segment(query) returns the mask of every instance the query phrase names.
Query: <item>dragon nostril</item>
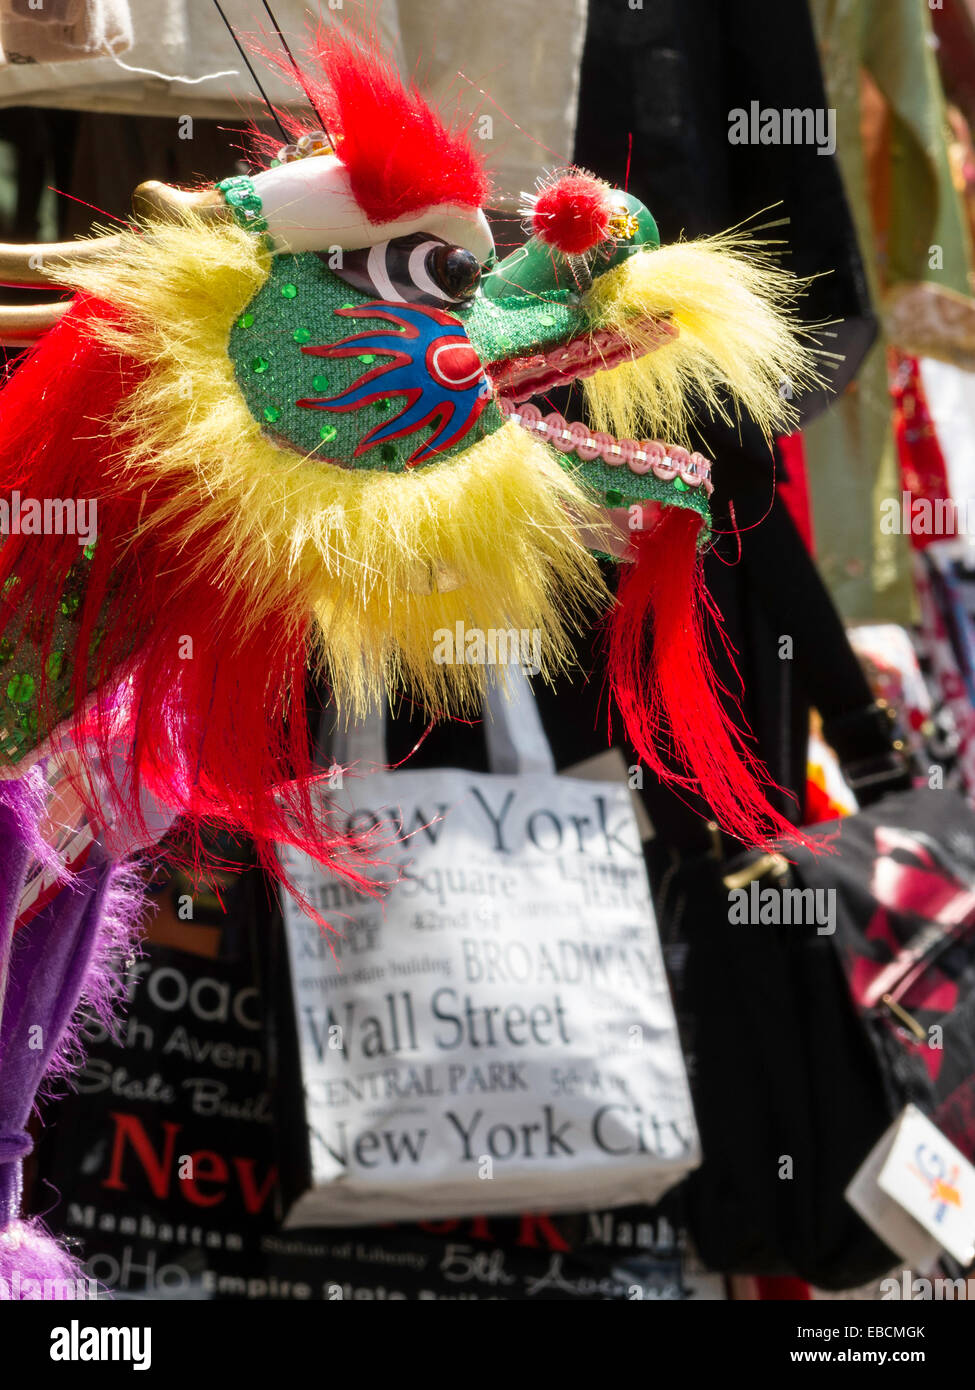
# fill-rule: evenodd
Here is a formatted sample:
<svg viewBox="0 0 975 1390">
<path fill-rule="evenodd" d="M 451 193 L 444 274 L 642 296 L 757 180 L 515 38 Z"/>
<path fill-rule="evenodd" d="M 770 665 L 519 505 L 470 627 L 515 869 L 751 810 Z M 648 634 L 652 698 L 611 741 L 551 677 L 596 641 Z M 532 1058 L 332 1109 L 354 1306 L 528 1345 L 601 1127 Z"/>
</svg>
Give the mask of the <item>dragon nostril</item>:
<svg viewBox="0 0 975 1390">
<path fill-rule="evenodd" d="M 451 299 L 459 300 L 472 298 L 476 292 L 480 281 L 481 264 L 473 253 L 463 248 L 444 244 L 435 247 L 428 254 L 426 261 L 427 272 L 435 284 Z"/>
</svg>

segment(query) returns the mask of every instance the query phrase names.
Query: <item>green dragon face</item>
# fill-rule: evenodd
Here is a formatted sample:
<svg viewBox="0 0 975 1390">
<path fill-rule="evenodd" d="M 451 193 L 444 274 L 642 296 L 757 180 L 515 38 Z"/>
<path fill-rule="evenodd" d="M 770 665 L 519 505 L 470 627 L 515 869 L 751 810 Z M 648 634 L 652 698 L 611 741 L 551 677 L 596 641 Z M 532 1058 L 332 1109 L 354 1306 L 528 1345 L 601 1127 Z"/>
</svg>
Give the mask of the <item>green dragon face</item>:
<svg viewBox="0 0 975 1390">
<path fill-rule="evenodd" d="M 360 249 L 275 254 L 268 279 L 233 327 L 229 348 L 241 392 L 269 438 L 337 467 L 403 472 L 450 461 L 511 419 L 556 448 L 566 468 L 581 476 L 607 508 L 619 508 L 651 500 L 691 507 L 706 518 L 710 467 L 702 457 L 649 441 L 618 440 L 541 410 L 531 399 L 634 358 L 633 337 L 595 326 L 590 308 L 601 280 L 630 255 L 653 256 L 659 240 L 653 218 L 637 199 L 618 193 L 627 220 L 628 238 L 609 243 L 583 267 L 534 238 L 489 270 L 482 267 L 470 251 L 423 230 Z M 678 331 L 663 318 L 642 326 L 641 344 L 663 347 Z"/>
</svg>

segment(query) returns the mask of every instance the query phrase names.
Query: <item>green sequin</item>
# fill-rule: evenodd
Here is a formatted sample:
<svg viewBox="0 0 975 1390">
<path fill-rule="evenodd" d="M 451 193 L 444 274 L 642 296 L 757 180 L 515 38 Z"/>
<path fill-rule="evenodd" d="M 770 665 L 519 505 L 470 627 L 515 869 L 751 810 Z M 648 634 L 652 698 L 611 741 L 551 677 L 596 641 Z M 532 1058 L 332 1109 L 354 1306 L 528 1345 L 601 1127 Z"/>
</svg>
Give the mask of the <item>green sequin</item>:
<svg viewBox="0 0 975 1390">
<path fill-rule="evenodd" d="M 65 594 L 60 601 L 59 607 L 62 614 L 66 616 L 70 616 L 76 613 L 80 605 L 80 597 L 76 594 Z"/>
<path fill-rule="evenodd" d="M 679 476 L 673 479 L 673 485 L 675 489 L 681 492 L 689 491 L 689 484 Z"/>
<path fill-rule="evenodd" d="M 267 232 L 267 223 L 263 216 L 263 203 L 249 175 L 239 175 L 227 178 L 216 184 L 216 188 L 222 195 L 226 203 L 231 209 L 237 224 L 247 230 L 262 233 Z"/>
<path fill-rule="evenodd" d="M 14 704 L 24 704 L 32 698 L 35 688 L 35 682 L 32 676 L 26 673 L 19 673 L 11 678 L 6 687 L 7 696 Z"/>
<path fill-rule="evenodd" d="M 336 427 L 326 424 L 321 426 L 319 433 L 322 441 L 327 442 L 331 442 L 337 435 Z"/>
<path fill-rule="evenodd" d="M 47 675 L 52 680 L 58 680 L 62 673 L 64 667 L 65 655 L 64 651 L 55 651 L 49 657 L 47 663 Z"/>
<path fill-rule="evenodd" d="M 318 374 L 313 377 L 312 384 L 313 389 L 317 392 L 323 392 L 328 390 L 330 386 L 330 382 L 328 377 L 322 374 Z"/>
<path fill-rule="evenodd" d="M 256 374 L 261 375 L 267 372 L 270 366 L 269 360 L 264 357 L 258 357 L 252 360 L 251 367 L 252 371 Z"/>
<path fill-rule="evenodd" d="M 624 495 L 619 489 L 608 489 L 605 494 L 605 499 L 608 506 L 615 507 L 621 506 L 624 500 Z"/>
<path fill-rule="evenodd" d="M 280 292 L 282 296 L 287 299 L 296 299 L 298 292 L 298 287 L 289 281 L 281 286 Z"/>
<path fill-rule="evenodd" d="M 383 462 L 387 464 L 395 462 L 397 455 L 396 448 L 390 444 L 383 444 L 380 449 L 380 455 Z"/>
<path fill-rule="evenodd" d="M 384 398 L 374 403 L 374 409 L 377 413 L 382 414 L 388 413 L 391 407 L 391 402 L 388 398 Z"/>
<path fill-rule="evenodd" d="M 372 365 L 376 360 L 374 354 L 364 354 L 358 356 L 357 360 L 365 365 Z"/>
<path fill-rule="evenodd" d="M 84 547 L 82 553 L 85 559 L 90 561 L 93 557 L 95 553 L 97 542 L 92 542 L 92 543 Z"/>
<path fill-rule="evenodd" d="M 276 423 L 280 418 L 282 413 L 281 408 L 275 405 L 270 405 L 265 408 L 263 413 L 266 421 L 270 423 Z"/>
<path fill-rule="evenodd" d="M 247 312 L 242 315 L 238 321 L 240 328 L 245 329 L 252 327 L 255 321 L 255 317 L 253 313 Z"/>
<path fill-rule="evenodd" d="M 297 344 L 304 344 L 310 341 L 312 335 L 308 328 L 300 327 L 294 330 L 293 339 Z"/>
</svg>

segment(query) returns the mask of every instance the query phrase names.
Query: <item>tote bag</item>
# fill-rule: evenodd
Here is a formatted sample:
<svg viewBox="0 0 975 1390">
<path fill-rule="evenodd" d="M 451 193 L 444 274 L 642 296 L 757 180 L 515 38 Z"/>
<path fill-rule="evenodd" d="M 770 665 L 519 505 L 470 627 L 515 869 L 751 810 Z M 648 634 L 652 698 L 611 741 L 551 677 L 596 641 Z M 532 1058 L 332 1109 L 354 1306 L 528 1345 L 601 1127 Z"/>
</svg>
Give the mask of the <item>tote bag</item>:
<svg viewBox="0 0 975 1390">
<path fill-rule="evenodd" d="M 291 1209 L 288 1225 L 335 1225 L 446 1218 L 537 1209 L 560 1212 L 654 1201 L 700 1162 L 698 1138 L 629 790 L 621 783 L 584 781 L 556 775 L 528 682 L 519 668 L 508 676 L 510 700 L 494 689 L 486 705 L 489 774 L 459 770 L 387 771 L 348 778 L 340 797 L 353 826 L 394 825 L 404 838 L 388 852 L 396 879 L 383 900 L 356 896 L 295 850 L 281 850 L 288 876 L 341 935 L 326 934 L 285 895 L 283 904 L 309 1135 L 312 1186 Z M 333 751 L 362 770 L 382 764 L 383 737 L 378 717 Z"/>
</svg>

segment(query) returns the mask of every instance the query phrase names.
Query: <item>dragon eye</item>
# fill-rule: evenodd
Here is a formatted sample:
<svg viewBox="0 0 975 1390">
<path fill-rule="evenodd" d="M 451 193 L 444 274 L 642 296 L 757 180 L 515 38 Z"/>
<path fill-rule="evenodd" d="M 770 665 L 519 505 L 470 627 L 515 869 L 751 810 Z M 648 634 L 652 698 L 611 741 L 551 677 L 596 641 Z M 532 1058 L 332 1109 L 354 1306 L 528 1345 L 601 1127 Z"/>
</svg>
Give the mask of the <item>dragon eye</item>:
<svg viewBox="0 0 975 1390">
<path fill-rule="evenodd" d="M 474 254 L 463 248 L 442 244 L 427 252 L 425 265 L 430 277 L 451 300 L 460 301 L 472 298 L 476 292 L 480 279 L 480 264 Z"/>
<path fill-rule="evenodd" d="M 371 247 L 340 253 L 319 253 L 322 260 L 335 275 L 361 292 L 386 302 L 434 305 L 460 305 L 470 300 L 476 292 L 480 281 L 481 267 L 473 253 L 429 234 L 420 232 L 390 240 Z"/>
</svg>

